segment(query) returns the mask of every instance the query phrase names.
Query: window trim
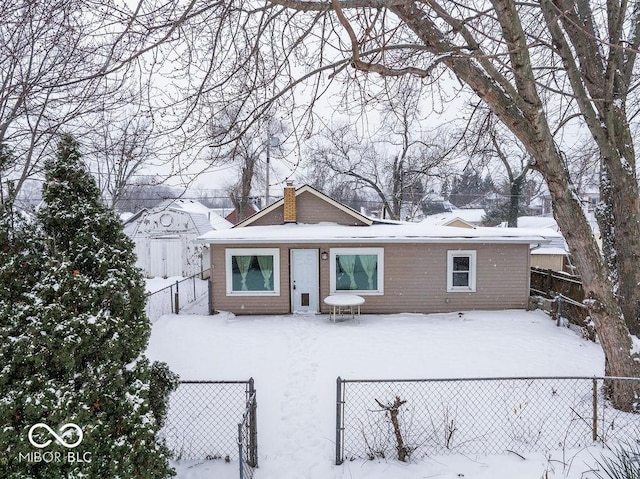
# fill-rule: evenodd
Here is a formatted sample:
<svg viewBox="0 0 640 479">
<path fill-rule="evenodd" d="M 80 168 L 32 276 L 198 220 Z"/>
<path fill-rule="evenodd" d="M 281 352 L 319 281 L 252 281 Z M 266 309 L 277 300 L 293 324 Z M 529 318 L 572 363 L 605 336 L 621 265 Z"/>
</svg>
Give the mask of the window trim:
<svg viewBox="0 0 640 479">
<path fill-rule="evenodd" d="M 447 292 L 455 293 L 456 292 L 476 292 L 477 264 L 477 250 L 447 250 Z M 454 269 L 453 271 L 454 259 L 457 257 L 465 257 L 469 258 L 469 286 L 453 286 L 453 277 Z"/>
<path fill-rule="evenodd" d="M 367 295 L 384 295 L 384 247 L 342 247 L 338 248 L 330 248 L 330 294 L 355 294 L 364 296 Z M 377 266 L 377 290 L 336 290 L 336 255 L 377 255 L 378 259 Z"/>
<path fill-rule="evenodd" d="M 280 248 L 227 248 L 225 251 L 225 262 L 226 292 L 226 296 L 280 296 Z M 273 279 L 274 291 L 233 291 L 233 277 L 232 256 L 273 256 Z"/>
</svg>

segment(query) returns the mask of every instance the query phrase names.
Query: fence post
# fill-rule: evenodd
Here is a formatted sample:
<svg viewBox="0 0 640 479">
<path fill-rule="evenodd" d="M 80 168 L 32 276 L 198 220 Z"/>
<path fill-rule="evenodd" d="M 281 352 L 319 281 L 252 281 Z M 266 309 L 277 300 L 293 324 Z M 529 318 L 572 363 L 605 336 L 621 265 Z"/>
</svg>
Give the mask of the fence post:
<svg viewBox="0 0 640 479">
<path fill-rule="evenodd" d="M 175 314 L 179 314 L 179 283 L 180 282 L 176 281 L 176 291 L 174 297 L 175 310 Z"/>
<path fill-rule="evenodd" d="M 562 314 L 563 298 L 561 294 L 557 294 L 555 298 L 556 306 L 556 324 L 559 328 L 560 327 L 562 323 Z"/>
<path fill-rule="evenodd" d="M 213 292 L 212 288 L 211 279 L 207 279 L 207 283 L 208 301 L 208 307 L 209 313 L 210 315 L 214 314 L 213 299 Z"/>
<path fill-rule="evenodd" d="M 174 313 L 175 311 L 174 296 L 173 285 L 172 283 L 169 287 L 169 290 L 170 294 L 169 298 L 171 313 Z"/>
<path fill-rule="evenodd" d="M 593 406 L 592 417 L 592 440 L 595 442 L 598 436 L 597 426 L 598 418 L 598 414 L 597 410 L 598 406 L 597 383 L 597 379 L 593 377 L 592 384 L 592 402 Z"/>
<path fill-rule="evenodd" d="M 343 383 L 341 377 L 338 376 L 336 383 L 336 433 L 336 460 L 335 464 L 339 465 L 343 463 L 343 443 L 344 425 L 343 410 L 344 400 L 342 388 Z"/>
<path fill-rule="evenodd" d="M 243 466 L 244 462 L 243 457 L 243 423 L 238 423 L 238 446 L 239 478 L 241 479 L 244 477 L 243 472 Z"/>
<path fill-rule="evenodd" d="M 249 409 L 250 420 L 249 423 L 249 460 L 248 462 L 251 467 L 258 467 L 258 455 L 257 432 L 257 398 L 253 378 L 249 378 L 249 391 L 251 402 Z"/>
</svg>

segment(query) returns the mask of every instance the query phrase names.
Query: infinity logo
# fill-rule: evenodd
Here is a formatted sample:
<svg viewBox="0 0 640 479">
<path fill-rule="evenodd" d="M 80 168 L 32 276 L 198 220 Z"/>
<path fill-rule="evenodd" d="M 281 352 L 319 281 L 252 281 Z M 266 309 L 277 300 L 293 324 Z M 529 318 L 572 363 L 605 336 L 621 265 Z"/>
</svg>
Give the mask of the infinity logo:
<svg viewBox="0 0 640 479">
<path fill-rule="evenodd" d="M 81 428 L 77 425 L 73 423 L 64 424 L 59 430 L 60 436 L 47 425 L 43 423 L 36 423 L 30 429 L 28 435 L 29 442 L 36 448 L 45 448 L 53 441 L 49 439 L 43 443 L 36 442 L 33 437 L 34 431 L 38 428 L 44 428 L 54 437 L 57 443 L 67 448 L 75 448 L 83 441 L 83 433 Z M 78 438 L 75 443 L 69 443 L 65 442 L 64 437 L 68 434 L 65 432 L 71 429 L 77 432 Z"/>
</svg>

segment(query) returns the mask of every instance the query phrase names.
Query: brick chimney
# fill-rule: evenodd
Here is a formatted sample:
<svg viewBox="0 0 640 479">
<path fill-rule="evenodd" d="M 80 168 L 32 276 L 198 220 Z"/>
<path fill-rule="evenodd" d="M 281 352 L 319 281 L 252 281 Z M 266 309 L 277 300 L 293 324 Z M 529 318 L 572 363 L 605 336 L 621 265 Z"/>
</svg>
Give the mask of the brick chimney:
<svg viewBox="0 0 640 479">
<path fill-rule="evenodd" d="M 296 200 L 295 189 L 292 181 L 287 181 L 286 185 L 284 189 L 284 223 L 297 223 L 296 212 Z"/>
</svg>

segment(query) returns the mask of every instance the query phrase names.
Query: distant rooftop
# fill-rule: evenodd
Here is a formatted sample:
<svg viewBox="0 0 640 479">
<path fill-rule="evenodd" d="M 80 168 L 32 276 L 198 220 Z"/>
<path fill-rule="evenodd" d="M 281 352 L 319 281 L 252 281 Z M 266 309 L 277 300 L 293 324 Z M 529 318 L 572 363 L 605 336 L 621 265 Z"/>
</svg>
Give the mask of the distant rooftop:
<svg viewBox="0 0 640 479">
<path fill-rule="evenodd" d="M 486 215 L 486 211 L 481 208 L 478 209 L 475 208 L 471 209 L 455 209 L 449 212 L 439 213 L 425 217 L 421 223 L 425 224 L 442 225 L 458 218 L 475 225 L 482 223 L 482 219 Z"/>
</svg>

